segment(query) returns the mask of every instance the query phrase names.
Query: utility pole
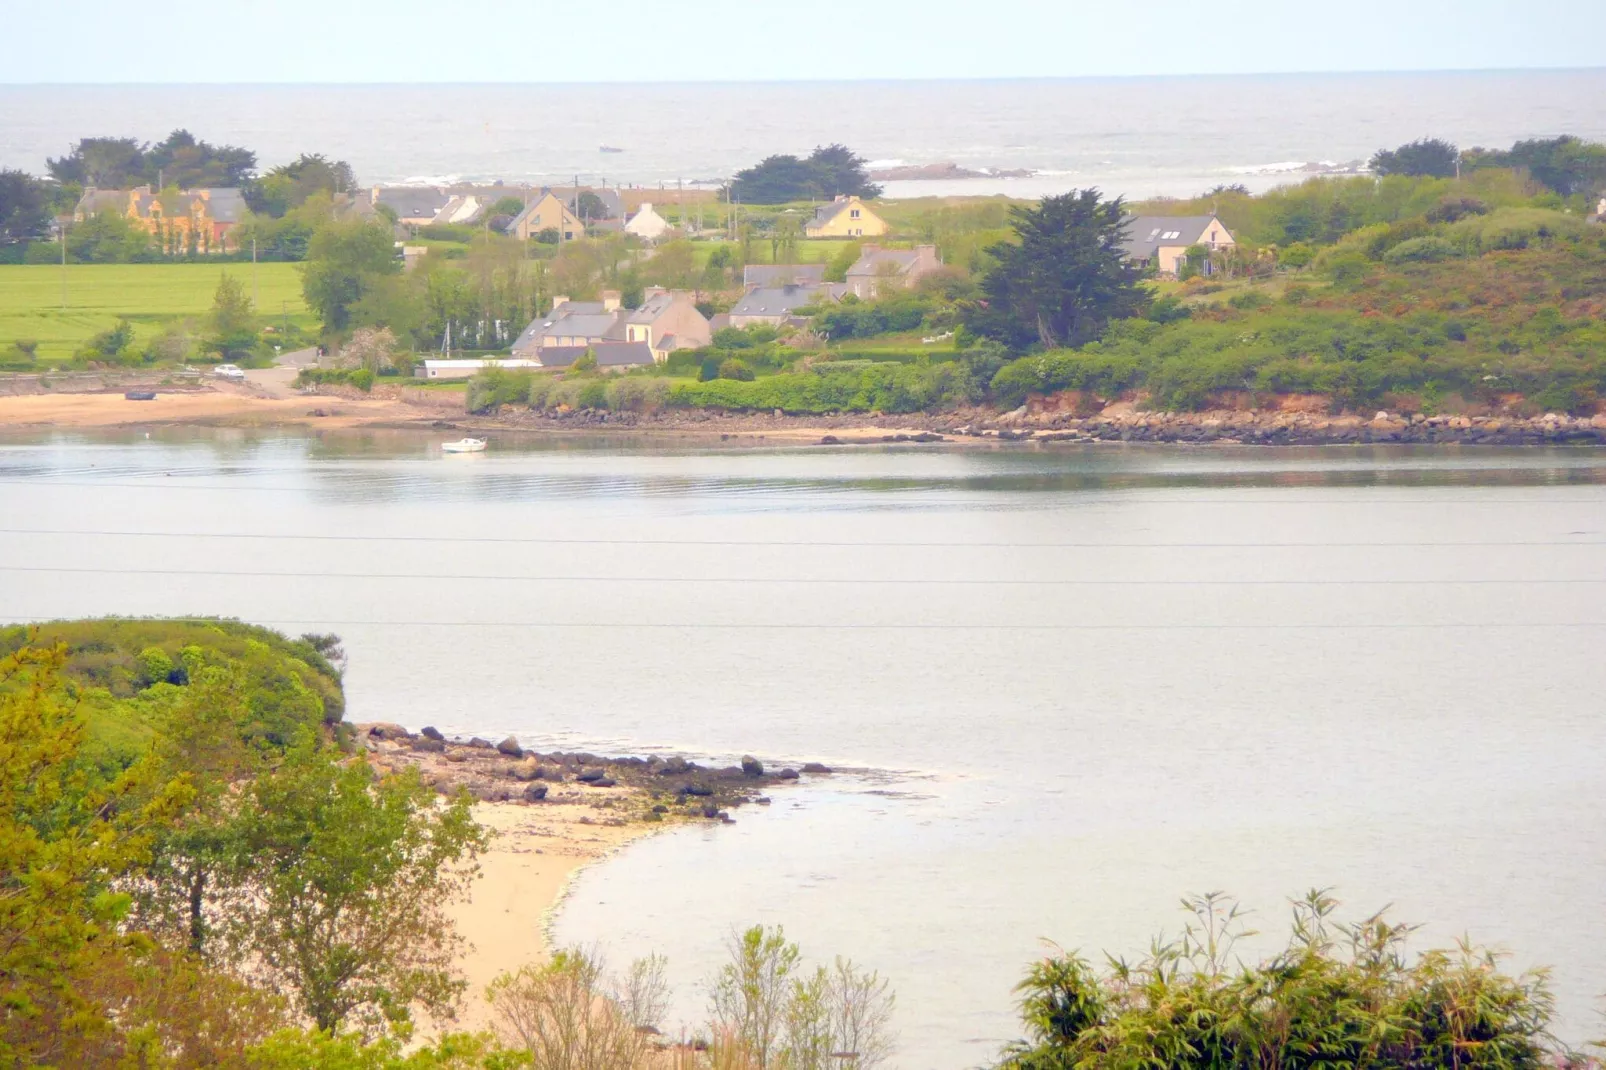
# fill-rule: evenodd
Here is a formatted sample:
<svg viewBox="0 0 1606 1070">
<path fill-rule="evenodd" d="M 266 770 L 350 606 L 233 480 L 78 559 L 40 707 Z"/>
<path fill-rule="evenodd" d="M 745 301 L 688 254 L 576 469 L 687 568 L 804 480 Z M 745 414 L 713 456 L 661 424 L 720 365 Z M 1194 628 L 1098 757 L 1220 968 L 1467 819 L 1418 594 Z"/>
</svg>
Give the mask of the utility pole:
<svg viewBox="0 0 1606 1070">
<path fill-rule="evenodd" d="M 58 218 L 59 228 L 59 236 L 61 247 L 61 310 L 66 311 L 68 303 L 67 250 L 67 241 L 68 225 L 71 217 L 64 215 Z"/>
<path fill-rule="evenodd" d="M 252 246 L 253 310 L 260 310 L 260 293 L 257 266 L 257 238 L 252 236 Z"/>
</svg>

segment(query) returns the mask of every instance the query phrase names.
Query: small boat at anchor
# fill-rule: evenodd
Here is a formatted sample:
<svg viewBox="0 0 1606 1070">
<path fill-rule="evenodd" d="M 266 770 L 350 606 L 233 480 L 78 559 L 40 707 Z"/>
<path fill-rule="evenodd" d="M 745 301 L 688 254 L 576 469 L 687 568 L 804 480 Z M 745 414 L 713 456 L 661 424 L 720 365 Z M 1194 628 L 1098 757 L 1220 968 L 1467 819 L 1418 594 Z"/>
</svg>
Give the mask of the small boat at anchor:
<svg viewBox="0 0 1606 1070">
<path fill-rule="evenodd" d="M 487 445 L 486 440 L 465 437 L 458 441 L 442 443 L 441 449 L 448 453 L 472 453 L 485 452 Z"/>
</svg>

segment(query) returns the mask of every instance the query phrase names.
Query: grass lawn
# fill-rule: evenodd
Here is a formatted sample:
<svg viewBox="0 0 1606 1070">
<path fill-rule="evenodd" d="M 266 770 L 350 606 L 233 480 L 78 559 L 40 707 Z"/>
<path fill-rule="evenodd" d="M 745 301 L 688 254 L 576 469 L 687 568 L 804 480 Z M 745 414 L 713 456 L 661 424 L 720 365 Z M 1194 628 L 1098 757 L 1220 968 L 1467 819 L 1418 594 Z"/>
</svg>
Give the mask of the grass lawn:
<svg viewBox="0 0 1606 1070">
<path fill-rule="evenodd" d="M 66 268 L 67 300 L 63 310 L 61 266 L 0 266 L 0 350 L 19 339 L 37 340 L 42 361 L 66 358 L 92 336 L 114 326 L 119 317 L 126 317 L 135 325 L 137 344 L 142 344 L 171 321 L 202 317 L 209 311 L 220 275 L 227 273 L 239 278 L 250 295 L 253 289 L 250 263 L 201 264 L 70 265 Z M 303 328 L 316 328 L 316 320 L 303 303 L 298 265 L 266 262 L 255 267 L 260 296 L 259 310 L 268 322 L 277 322 L 282 315 Z"/>
</svg>

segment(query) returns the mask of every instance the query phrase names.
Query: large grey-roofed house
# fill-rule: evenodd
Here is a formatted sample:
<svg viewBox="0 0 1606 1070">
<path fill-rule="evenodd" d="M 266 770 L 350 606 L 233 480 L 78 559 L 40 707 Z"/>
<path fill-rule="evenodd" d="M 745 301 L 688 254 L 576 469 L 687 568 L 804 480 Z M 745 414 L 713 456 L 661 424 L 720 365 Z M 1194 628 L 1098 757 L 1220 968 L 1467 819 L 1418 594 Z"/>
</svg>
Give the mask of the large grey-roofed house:
<svg viewBox="0 0 1606 1070">
<path fill-rule="evenodd" d="M 940 269 L 944 265 L 934 245 L 919 245 L 912 249 L 885 249 L 872 244 L 862 246 L 860 258 L 847 271 L 846 280 L 854 295 L 862 299 L 874 299 L 889 280 L 896 285 L 907 285 L 924 276 Z"/>
<path fill-rule="evenodd" d="M 398 186 L 394 187 L 374 187 L 372 191 L 372 204 L 390 209 L 395 213 L 398 223 L 405 225 L 422 226 L 431 224 L 452 199 L 452 195 L 444 190 L 431 187 Z"/>
<path fill-rule="evenodd" d="M 710 345 L 712 333 L 707 319 L 696 308 L 690 294 L 655 288 L 648 290 L 640 308 L 622 309 L 619 294 L 607 291 L 602 302 L 573 302 L 564 297 L 556 298 L 551 312 L 531 322 L 511 347 L 513 356 L 540 359 L 548 349 L 592 346 L 605 343 L 643 343 L 659 362 L 678 349 Z"/>
<path fill-rule="evenodd" d="M 775 287 L 760 287 L 749 290 L 729 312 L 729 326 L 736 328 L 762 324 L 779 326 L 795 316 L 796 309 L 837 299 L 837 293 L 830 283 L 806 285 L 786 285 Z"/>
<path fill-rule="evenodd" d="M 748 288 L 763 287 L 768 288 L 791 284 L 823 284 L 826 267 L 822 262 L 813 264 L 772 265 L 748 265 L 744 267 L 743 278 L 744 286 Z"/>
<path fill-rule="evenodd" d="M 1127 217 L 1126 234 L 1123 244 L 1128 260 L 1141 266 L 1153 266 L 1160 274 L 1175 275 L 1186 252 L 1191 246 L 1200 245 L 1212 250 L 1230 247 L 1237 243 L 1230 232 L 1214 215 L 1169 217 L 1157 216 Z"/>
<path fill-rule="evenodd" d="M 657 363 L 652 347 L 644 342 L 609 341 L 596 343 L 588 346 L 554 346 L 541 349 L 535 359 L 540 367 L 555 368 L 569 367 L 588 352 L 595 358 L 599 367 L 608 368 L 650 366 Z"/>
</svg>

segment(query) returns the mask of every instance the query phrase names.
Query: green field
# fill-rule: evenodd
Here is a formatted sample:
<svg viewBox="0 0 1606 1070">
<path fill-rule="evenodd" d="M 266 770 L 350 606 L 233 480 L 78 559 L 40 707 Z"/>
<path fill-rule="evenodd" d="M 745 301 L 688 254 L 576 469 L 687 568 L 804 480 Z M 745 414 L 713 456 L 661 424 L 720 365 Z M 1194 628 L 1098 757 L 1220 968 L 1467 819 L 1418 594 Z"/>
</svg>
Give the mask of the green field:
<svg viewBox="0 0 1606 1070">
<path fill-rule="evenodd" d="M 93 335 L 114 326 L 119 317 L 127 317 L 136 327 L 137 345 L 152 337 L 171 321 L 202 317 L 209 310 L 220 275 L 228 273 L 242 280 L 249 295 L 253 290 L 253 266 L 247 263 L 212 264 L 69 265 L 66 269 L 66 300 L 63 306 L 63 269 L 58 266 L 0 266 L 0 351 L 22 338 L 39 342 L 39 358 L 52 361 L 66 358 Z M 259 310 L 267 323 L 276 323 L 285 315 L 291 324 L 314 330 L 317 323 L 304 304 L 297 264 L 269 263 L 255 266 L 255 285 L 260 294 Z"/>
</svg>

